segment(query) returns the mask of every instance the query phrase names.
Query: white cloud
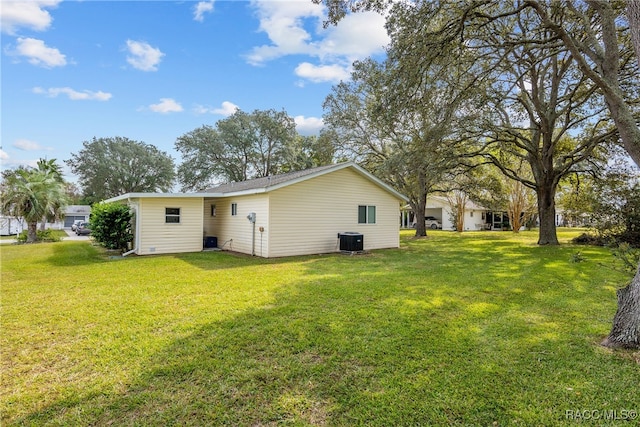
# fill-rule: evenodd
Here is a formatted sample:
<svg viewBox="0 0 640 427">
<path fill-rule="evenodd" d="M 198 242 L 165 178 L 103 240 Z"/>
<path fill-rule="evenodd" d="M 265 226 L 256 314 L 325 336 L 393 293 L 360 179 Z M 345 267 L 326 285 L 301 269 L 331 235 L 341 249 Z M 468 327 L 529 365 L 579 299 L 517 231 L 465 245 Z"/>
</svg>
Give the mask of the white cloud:
<svg viewBox="0 0 640 427">
<path fill-rule="evenodd" d="M 347 68 L 340 65 L 325 65 L 317 66 L 307 62 L 305 62 L 298 65 L 295 70 L 295 74 L 302 78 L 307 79 L 315 83 L 326 82 L 338 83 L 342 80 L 347 80 L 350 76 L 350 70 Z"/>
<path fill-rule="evenodd" d="M 38 31 L 44 31 L 51 25 L 52 17 L 45 8 L 51 8 L 56 7 L 60 0 L 50 0 L 8 1 L 2 0 L 0 11 L 0 25 L 2 32 L 13 35 L 18 28 L 24 27 Z"/>
<path fill-rule="evenodd" d="M 315 4 L 310 1 L 253 1 L 252 5 L 256 8 L 260 23 L 259 30 L 265 32 L 271 41 L 271 45 L 256 46 L 247 57 L 248 62 L 253 65 L 260 65 L 268 61 L 282 56 L 296 54 L 312 54 L 318 50 L 311 42 L 312 36 L 305 27 L 305 21 L 308 25 L 310 19 L 320 31 L 324 14 L 323 6 Z"/>
<path fill-rule="evenodd" d="M 13 147 L 23 151 L 33 151 L 50 150 L 50 148 L 44 147 L 36 142 L 25 139 L 17 139 L 12 145 Z"/>
<path fill-rule="evenodd" d="M 12 54 L 23 56 L 28 58 L 28 62 L 34 65 L 49 68 L 67 65 L 66 57 L 57 49 L 45 46 L 44 41 L 32 38 L 18 38 L 15 52 Z"/>
<path fill-rule="evenodd" d="M 298 132 L 304 135 L 309 135 L 316 134 L 324 127 L 324 123 L 321 118 L 311 117 L 305 117 L 300 115 L 293 118 L 294 119 Z"/>
<path fill-rule="evenodd" d="M 112 98 L 112 94 L 100 91 L 96 92 L 85 90 L 80 92 L 68 87 L 54 88 L 44 89 L 36 86 L 32 91 L 37 94 L 42 94 L 51 97 L 56 97 L 59 95 L 66 95 L 71 100 L 88 100 L 107 101 Z"/>
<path fill-rule="evenodd" d="M 214 8 L 214 0 L 208 1 L 202 1 L 198 2 L 194 8 L 194 20 L 201 22 L 204 22 L 204 13 L 211 13 Z"/>
<path fill-rule="evenodd" d="M 153 47 L 146 42 L 140 41 L 127 40 L 127 47 L 130 55 L 127 58 L 127 62 L 135 68 L 144 71 L 157 71 L 157 66 L 165 54 L 158 49 Z"/>
<path fill-rule="evenodd" d="M 234 114 L 239 108 L 239 107 L 231 102 L 227 101 L 224 101 L 221 106 L 221 108 L 214 109 L 212 113 L 226 116 L 230 116 Z"/>
<path fill-rule="evenodd" d="M 183 107 L 177 102 L 173 99 L 169 98 L 161 98 L 160 100 L 161 102 L 157 104 L 153 104 L 149 106 L 149 109 L 154 112 L 165 114 L 175 112 L 179 112 L 183 111 Z"/>
<path fill-rule="evenodd" d="M 319 53 L 319 57 L 345 57 L 351 64 L 354 60 L 363 59 L 372 55 L 384 52 L 384 47 L 388 45 L 390 40 L 384 27 L 385 23 L 385 18 L 380 14 L 373 12 L 365 12 L 361 13 L 351 14 L 344 17 L 337 26 L 330 28 L 326 37 L 320 42 Z"/>
<path fill-rule="evenodd" d="M 9 158 L 9 156 L 4 150 L 0 149 L 0 160 L 8 160 Z"/>
<path fill-rule="evenodd" d="M 226 117 L 231 115 L 235 113 L 239 108 L 236 104 L 228 101 L 224 101 L 219 108 L 213 108 L 201 105 L 197 105 L 193 110 L 195 114 L 214 114 L 221 115 Z"/>
<path fill-rule="evenodd" d="M 253 65 L 263 65 L 267 62 L 288 55 L 305 55 L 318 59 L 319 64 L 313 67 L 308 61 L 298 65 L 297 74 L 314 82 L 335 81 L 345 78 L 344 73 L 355 60 L 363 59 L 372 55 L 383 53 L 390 40 L 384 27 L 386 18 L 376 12 L 367 12 L 348 15 L 340 21 L 337 26 L 325 29 L 321 26 L 325 18 L 325 8 L 309 1 L 253 1 L 252 3 L 260 20 L 259 30 L 267 34 L 270 40 L 269 44 L 254 47 L 246 56 L 247 62 Z M 335 74 L 330 77 L 322 74 Z"/>
</svg>

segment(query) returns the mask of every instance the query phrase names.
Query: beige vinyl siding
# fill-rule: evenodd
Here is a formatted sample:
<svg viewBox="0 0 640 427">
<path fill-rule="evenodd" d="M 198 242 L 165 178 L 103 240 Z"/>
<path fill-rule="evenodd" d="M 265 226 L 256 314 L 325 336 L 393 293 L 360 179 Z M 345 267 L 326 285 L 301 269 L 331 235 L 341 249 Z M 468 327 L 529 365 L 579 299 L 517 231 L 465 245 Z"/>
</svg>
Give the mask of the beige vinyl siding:
<svg viewBox="0 0 640 427">
<path fill-rule="evenodd" d="M 188 198 L 172 197 L 170 198 L 142 198 L 138 200 L 139 228 L 139 237 L 137 253 L 141 255 L 168 253 L 191 252 L 201 251 L 203 244 L 203 198 Z M 180 223 L 165 223 L 165 208 L 180 208 Z"/>
<path fill-rule="evenodd" d="M 268 242 L 270 232 L 268 224 L 269 204 L 269 198 L 267 194 L 252 195 L 206 200 L 204 209 L 207 220 L 205 224 L 205 231 L 208 236 L 215 236 L 218 240 L 218 248 L 248 254 L 252 254 L 252 238 L 253 226 L 246 217 L 252 212 L 256 213 L 255 236 L 255 256 L 269 257 Z M 210 206 L 214 202 L 216 206 L 216 217 L 210 218 Z M 237 216 L 231 216 L 233 202 L 237 204 Z M 264 227 L 264 232 L 260 232 L 260 227 Z"/>
<path fill-rule="evenodd" d="M 221 201 L 218 199 L 213 199 L 205 198 L 203 205 L 204 210 L 203 214 L 204 234 L 206 236 L 220 237 L 216 235 L 217 221 L 218 216 L 222 213 L 220 210 Z M 214 217 L 211 216 L 211 208 L 212 204 L 216 206 L 216 216 Z M 219 246 L 222 242 L 218 241 Z"/>
<path fill-rule="evenodd" d="M 344 169 L 282 188 L 270 193 L 270 225 L 269 256 L 273 257 L 334 252 L 339 250 L 338 232 L 356 232 L 364 234 L 364 250 L 399 247 L 399 213 L 400 201 L 388 192 L 351 169 Z M 376 206 L 376 224 L 358 224 L 358 205 Z"/>
</svg>

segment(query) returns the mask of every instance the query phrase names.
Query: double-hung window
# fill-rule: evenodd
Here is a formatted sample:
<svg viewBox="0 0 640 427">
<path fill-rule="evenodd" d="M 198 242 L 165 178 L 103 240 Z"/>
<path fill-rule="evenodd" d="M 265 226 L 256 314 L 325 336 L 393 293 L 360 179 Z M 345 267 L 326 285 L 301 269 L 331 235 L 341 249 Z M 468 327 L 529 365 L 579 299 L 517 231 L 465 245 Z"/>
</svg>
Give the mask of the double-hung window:
<svg viewBox="0 0 640 427">
<path fill-rule="evenodd" d="M 180 208 L 165 208 L 165 223 L 180 223 Z"/>
<path fill-rule="evenodd" d="M 232 203 L 231 206 L 231 215 L 233 216 L 237 216 L 237 203 Z"/>
<path fill-rule="evenodd" d="M 376 224 L 376 206 L 362 205 L 358 205 L 358 224 Z"/>
</svg>

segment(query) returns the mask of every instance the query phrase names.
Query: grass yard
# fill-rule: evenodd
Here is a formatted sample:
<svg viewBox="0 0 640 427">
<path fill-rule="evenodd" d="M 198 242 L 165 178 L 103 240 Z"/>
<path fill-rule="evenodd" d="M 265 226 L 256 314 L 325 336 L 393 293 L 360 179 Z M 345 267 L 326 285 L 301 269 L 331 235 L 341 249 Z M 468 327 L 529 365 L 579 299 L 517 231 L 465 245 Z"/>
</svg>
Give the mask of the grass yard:
<svg viewBox="0 0 640 427">
<path fill-rule="evenodd" d="M 2 425 L 181 425 L 265 425 L 472 426 L 636 425 L 640 404 L 640 352 L 608 350 L 597 345 L 608 332 L 616 306 L 615 289 L 631 279 L 607 267 L 612 258 L 607 249 L 575 246 L 537 247 L 535 233 L 435 232 L 426 239 L 411 239 L 411 232 L 402 232 L 402 248 L 358 256 L 332 255 L 266 260 L 218 252 L 110 259 L 103 251 L 84 242 L 2 246 L 1 393 Z M 565 229 L 558 236 L 565 242 L 578 233 Z"/>
</svg>

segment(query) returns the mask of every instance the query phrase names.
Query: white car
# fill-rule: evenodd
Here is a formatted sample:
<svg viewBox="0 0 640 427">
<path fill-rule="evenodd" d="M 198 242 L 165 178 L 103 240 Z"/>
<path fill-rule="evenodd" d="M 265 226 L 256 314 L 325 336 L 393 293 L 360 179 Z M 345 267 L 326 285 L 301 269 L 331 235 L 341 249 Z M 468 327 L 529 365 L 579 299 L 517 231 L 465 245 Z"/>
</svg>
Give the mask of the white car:
<svg viewBox="0 0 640 427">
<path fill-rule="evenodd" d="M 426 228 L 437 229 L 442 229 L 442 223 L 436 218 L 432 216 L 425 216 L 425 226 Z M 413 226 L 413 228 L 416 228 L 416 224 L 414 221 Z"/>
<path fill-rule="evenodd" d="M 79 224 L 85 222 L 85 220 L 75 220 L 71 226 L 71 230 L 75 232 L 76 231 Z"/>
</svg>

